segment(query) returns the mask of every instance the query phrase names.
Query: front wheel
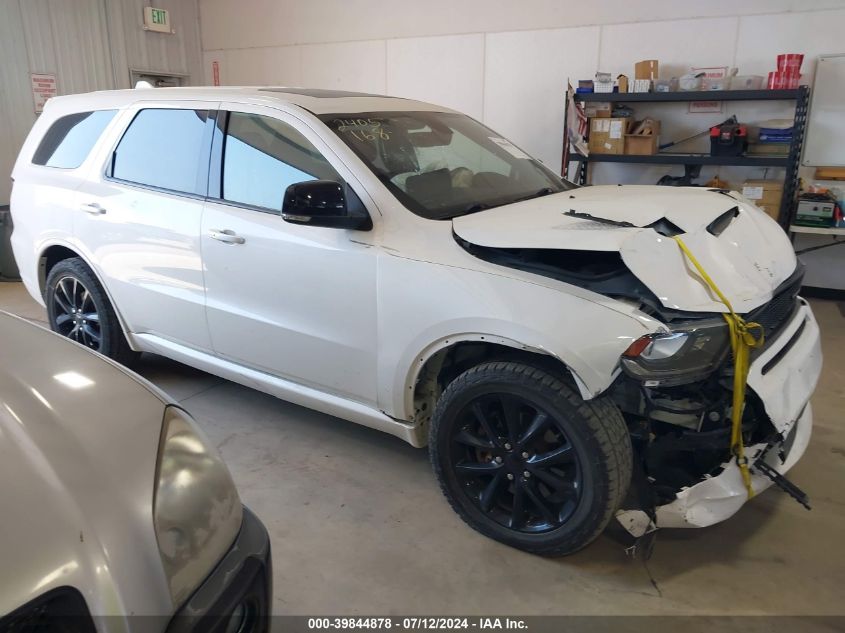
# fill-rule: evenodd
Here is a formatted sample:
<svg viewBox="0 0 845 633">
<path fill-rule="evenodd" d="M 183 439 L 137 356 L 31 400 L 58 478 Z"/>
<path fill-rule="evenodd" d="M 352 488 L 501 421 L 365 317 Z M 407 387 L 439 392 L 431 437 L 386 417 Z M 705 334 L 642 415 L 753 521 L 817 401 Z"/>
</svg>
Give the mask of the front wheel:
<svg viewBox="0 0 845 633">
<path fill-rule="evenodd" d="M 46 281 L 45 299 L 50 326 L 52 330 L 110 358 L 124 365 L 131 365 L 140 355 L 129 347 L 115 312 L 105 292 L 88 266 L 79 258 L 69 258 L 59 262 L 51 269 Z"/>
<path fill-rule="evenodd" d="M 448 385 L 437 404 L 430 429 L 429 448 L 434 471 L 448 501 L 465 522 L 484 535 L 529 552 L 546 555 L 570 554 L 592 542 L 604 529 L 622 501 L 631 478 L 632 450 L 628 430 L 618 409 L 604 398 L 585 402 L 573 388 L 549 372 L 518 362 L 489 362 L 466 371 Z"/>
</svg>

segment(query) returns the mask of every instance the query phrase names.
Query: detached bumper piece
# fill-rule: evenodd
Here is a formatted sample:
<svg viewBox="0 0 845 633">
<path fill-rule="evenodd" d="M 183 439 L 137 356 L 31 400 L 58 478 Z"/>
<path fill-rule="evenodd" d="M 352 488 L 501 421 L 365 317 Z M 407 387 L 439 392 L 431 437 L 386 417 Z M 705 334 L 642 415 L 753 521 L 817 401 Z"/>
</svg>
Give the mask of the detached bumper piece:
<svg viewBox="0 0 845 633">
<path fill-rule="evenodd" d="M 766 463 L 763 459 L 759 459 L 752 468 L 768 477 L 777 486 L 806 508 L 807 510 L 811 510 L 808 495 L 796 485 L 789 481 L 788 479 Z"/>
<path fill-rule="evenodd" d="M 270 616 L 272 601 L 272 568 L 269 535 L 263 525 L 253 513 L 244 507 L 243 514 L 243 525 L 232 547 L 203 583 L 175 615 L 167 628 L 167 633 L 222 633 L 235 630 L 239 633 L 267 633 L 270 628 Z"/>
</svg>

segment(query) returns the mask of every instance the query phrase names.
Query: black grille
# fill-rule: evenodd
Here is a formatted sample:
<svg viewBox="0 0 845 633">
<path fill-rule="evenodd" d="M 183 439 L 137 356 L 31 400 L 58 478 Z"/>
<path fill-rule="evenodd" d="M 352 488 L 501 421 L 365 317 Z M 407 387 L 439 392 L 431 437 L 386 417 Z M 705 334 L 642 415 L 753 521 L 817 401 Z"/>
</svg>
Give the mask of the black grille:
<svg viewBox="0 0 845 633">
<path fill-rule="evenodd" d="M 94 623 L 89 613 L 84 599 L 78 591 L 70 587 L 60 587 L 44 594 L 0 619 L 0 630 L 4 633 L 96 633 Z"/>
<path fill-rule="evenodd" d="M 776 291 L 772 299 L 769 303 L 746 315 L 746 319 L 760 324 L 764 329 L 765 339 L 772 340 L 778 334 L 783 326 L 787 323 L 797 307 L 797 296 L 801 287 L 804 272 L 803 267 L 799 265 L 795 272 Z"/>
</svg>

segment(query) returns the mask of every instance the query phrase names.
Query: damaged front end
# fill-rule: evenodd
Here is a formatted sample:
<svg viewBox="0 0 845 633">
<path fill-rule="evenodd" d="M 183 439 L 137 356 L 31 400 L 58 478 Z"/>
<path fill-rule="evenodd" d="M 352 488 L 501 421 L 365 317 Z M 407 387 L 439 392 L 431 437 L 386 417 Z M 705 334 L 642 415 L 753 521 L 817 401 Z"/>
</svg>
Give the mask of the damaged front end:
<svg viewBox="0 0 845 633">
<path fill-rule="evenodd" d="M 481 245 L 456 232 L 456 240 L 466 251 L 488 262 L 549 277 L 625 303 L 665 325 L 665 329 L 636 339 L 621 356 L 617 376 L 605 393 L 622 412 L 628 424 L 637 465 L 630 496 L 616 518 L 635 537 L 657 527 L 704 527 L 731 517 L 745 502 L 749 494 L 731 450 L 731 426 L 734 371 L 728 325 L 715 302 L 709 305 L 706 290 L 687 269 L 671 237 L 682 232 L 713 263 L 707 268 L 718 270 L 720 286 L 733 284 L 731 295 L 742 299 L 744 319 L 762 325 L 766 344 L 752 353 L 741 429 L 755 494 L 775 483 L 806 506 L 806 496 L 782 476 L 800 458 L 808 443 L 813 419 L 809 402 L 822 366 L 818 328 L 808 305 L 798 296 L 804 271 L 798 262 L 780 261 L 774 244 L 768 259 L 737 250 L 741 228 L 745 234 L 754 220 L 744 207 L 736 206 L 679 227 L 681 216 L 651 218 L 648 225 L 602 220 L 602 214 L 562 212 L 578 221 L 605 225 L 607 250 L 581 250 L 571 235 L 593 233 L 588 224 L 548 225 L 551 230 L 568 228 L 569 248 L 510 247 L 470 226 L 462 232 L 469 238 L 473 232 L 488 243 Z M 770 298 L 755 301 L 771 277 L 781 281 L 770 286 Z M 729 205 L 737 201 L 727 196 L 717 196 Z"/>
</svg>

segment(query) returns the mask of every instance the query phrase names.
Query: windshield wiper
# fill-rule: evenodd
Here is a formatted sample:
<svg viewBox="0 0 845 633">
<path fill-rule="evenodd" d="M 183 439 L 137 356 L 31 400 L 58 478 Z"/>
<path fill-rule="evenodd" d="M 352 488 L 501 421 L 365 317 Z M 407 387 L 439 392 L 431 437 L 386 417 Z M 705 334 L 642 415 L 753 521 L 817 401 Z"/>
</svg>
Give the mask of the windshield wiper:
<svg viewBox="0 0 845 633">
<path fill-rule="evenodd" d="M 549 187 L 545 187 L 536 192 L 532 194 L 521 197 L 514 200 L 513 199 L 513 203 L 519 202 L 532 199 L 541 197 L 555 193 L 555 190 Z"/>
<path fill-rule="evenodd" d="M 493 205 L 488 204 L 484 203 L 473 203 L 465 208 L 449 216 L 451 218 L 453 218 L 473 213 L 491 208 Z"/>
</svg>

